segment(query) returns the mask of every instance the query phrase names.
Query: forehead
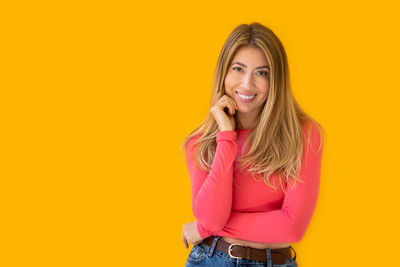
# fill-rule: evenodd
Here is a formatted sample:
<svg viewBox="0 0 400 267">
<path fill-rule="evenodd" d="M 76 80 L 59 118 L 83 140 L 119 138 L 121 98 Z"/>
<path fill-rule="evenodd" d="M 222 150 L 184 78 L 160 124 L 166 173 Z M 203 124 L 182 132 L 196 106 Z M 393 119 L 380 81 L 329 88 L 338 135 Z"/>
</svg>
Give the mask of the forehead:
<svg viewBox="0 0 400 267">
<path fill-rule="evenodd" d="M 250 46 L 244 46 L 239 49 L 234 56 L 231 62 L 238 61 L 248 66 L 255 66 L 255 67 L 263 65 L 268 65 L 268 62 L 266 57 L 263 51 L 259 48 L 254 47 Z"/>
</svg>

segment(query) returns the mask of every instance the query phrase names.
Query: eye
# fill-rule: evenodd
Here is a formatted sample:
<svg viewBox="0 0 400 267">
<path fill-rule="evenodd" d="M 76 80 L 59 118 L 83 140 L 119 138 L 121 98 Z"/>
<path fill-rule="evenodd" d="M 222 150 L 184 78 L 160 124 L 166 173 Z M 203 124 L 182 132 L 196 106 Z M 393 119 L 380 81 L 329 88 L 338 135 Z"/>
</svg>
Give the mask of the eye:
<svg viewBox="0 0 400 267">
<path fill-rule="evenodd" d="M 240 73 L 242 69 L 243 68 L 238 67 L 234 67 L 231 69 L 239 71 Z"/>
<path fill-rule="evenodd" d="M 269 72 L 262 71 L 258 71 L 257 73 L 262 73 L 258 75 L 262 76 L 266 76 L 269 75 Z"/>
</svg>

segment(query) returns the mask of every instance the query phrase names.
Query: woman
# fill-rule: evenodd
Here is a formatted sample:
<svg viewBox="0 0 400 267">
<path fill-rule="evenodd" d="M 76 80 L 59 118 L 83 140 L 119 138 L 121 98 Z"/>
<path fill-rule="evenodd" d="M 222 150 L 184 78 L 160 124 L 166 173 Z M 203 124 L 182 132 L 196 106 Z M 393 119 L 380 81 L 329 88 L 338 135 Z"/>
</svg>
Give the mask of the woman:
<svg viewBox="0 0 400 267">
<path fill-rule="evenodd" d="M 275 266 L 297 266 L 295 251 L 290 244 L 301 240 L 311 219 L 318 197 L 323 138 L 321 126 L 305 113 L 296 102 L 291 91 L 287 58 L 282 44 L 276 35 L 268 28 L 258 23 L 238 25 L 229 36 L 224 45 L 218 59 L 214 79 L 210 111 L 204 121 L 183 142 L 181 150 L 186 149 L 186 159 L 191 182 L 193 212 L 197 220 L 183 225 L 182 240 L 188 249 L 188 243 L 194 244 L 185 266 L 238 266 L 242 265 Z"/>
</svg>

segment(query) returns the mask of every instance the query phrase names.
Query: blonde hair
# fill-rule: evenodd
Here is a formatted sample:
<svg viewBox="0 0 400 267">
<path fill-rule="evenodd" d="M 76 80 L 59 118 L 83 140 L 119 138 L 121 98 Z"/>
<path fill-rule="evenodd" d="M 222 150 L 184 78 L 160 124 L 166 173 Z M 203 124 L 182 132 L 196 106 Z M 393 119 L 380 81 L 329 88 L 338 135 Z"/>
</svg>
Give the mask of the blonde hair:
<svg viewBox="0 0 400 267">
<path fill-rule="evenodd" d="M 277 173 L 282 190 L 286 190 L 286 183 L 296 185 L 296 181 L 302 181 L 298 176 L 300 170 L 304 144 L 303 125 L 307 130 L 307 144 L 310 144 L 311 130 L 313 124 L 317 127 L 320 141 L 318 151 L 322 144 L 322 127 L 303 111 L 297 103 L 292 94 L 289 78 L 289 72 L 287 58 L 283 45 L 276 35 L 268 28 L 259 23 L 255 22 L 250 24 L 241 24 L 234 29 L 225 42 L 219 56 L 214 74 L 210 105 L 210 107 L 214 106 L 220 93 L 225 94 L 224 81 L 229 66 L 236 52 L 243 46 L 251 46 L 262 49 L 270 67 L 270 87 L 267 99 L 257 118 L 258 122 L 245 141 L 243 148 L 249 148 L 246 153 L 236 158 L 242 170 L 249 166 L 249 171 L 256 180 L 259 175 L 267 186 L 276 189 L 270 179 L 272 174 Z M 182 152 L 191 138 L 201 135 L 191 146 L 198 144 L 195 151 L 197 167 L 210 172 L 216 149 L 216 135 L 219 131 L 218 125 L 210 111 L 209 111 L 204 121 L 184 139 L 180 150 L 182 159 Z"/>
</svg>

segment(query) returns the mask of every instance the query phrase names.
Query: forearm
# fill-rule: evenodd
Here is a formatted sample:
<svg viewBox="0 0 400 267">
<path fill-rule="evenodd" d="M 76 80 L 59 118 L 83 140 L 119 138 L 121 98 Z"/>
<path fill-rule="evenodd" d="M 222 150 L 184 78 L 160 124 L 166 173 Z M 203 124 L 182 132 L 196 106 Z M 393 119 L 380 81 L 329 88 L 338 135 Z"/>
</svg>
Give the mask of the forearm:
<svg viewBox="0 0 400 267">
<path fill-rule="evenodd" d="M 233 167 L 233 164 L 237 153 L 236 132 L 230 131 L 217 132 L 217 146 L 210 172 L 205 172 L 194 168 L 194 162 L 187 157 L 188 166 L 192 187 L 192 196 L 193 212 L 198 221 L 209 231 L 216 232 L 221 230 L 224 226 L 229 218 L 232 206 Z"/>
</svg>

